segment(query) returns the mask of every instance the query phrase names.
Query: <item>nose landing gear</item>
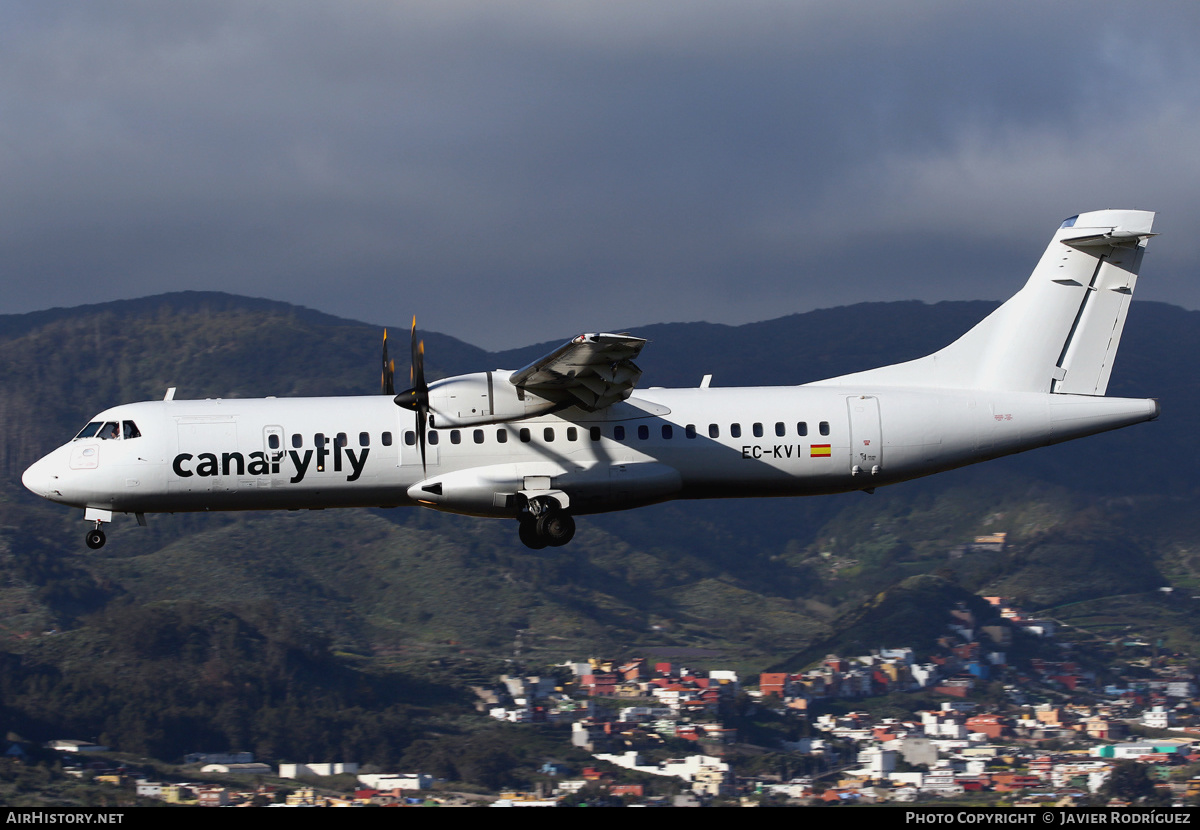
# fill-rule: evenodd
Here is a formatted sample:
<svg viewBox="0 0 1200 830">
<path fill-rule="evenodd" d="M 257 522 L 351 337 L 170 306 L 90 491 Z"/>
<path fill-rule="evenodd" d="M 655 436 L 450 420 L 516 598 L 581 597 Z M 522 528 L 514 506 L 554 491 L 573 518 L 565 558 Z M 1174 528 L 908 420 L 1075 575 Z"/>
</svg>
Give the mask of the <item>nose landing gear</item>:
<svg viewBox="0 0 1200 830">
<path fill-rule="evenodd" d="M 85 537 L 85 541 L 88 547 L 93 550 L 98 549 L 104 546 L 106 539 L 105 533 L 101 530 L 101 522 L 97 521 L 96 527 L 88 532 Z"/>
<path fill-rule="evenodd" d="M 83 520 L 94 522 L 94 527 L 85 536 L 85 541 L 88 548 L 95 550 L 104 546 L 106 538 L 101 526 L 106 522 L 112 522 L 113 514 L 110 508 L 93 507 L 89 506 L 85 508 Z"/>
</svg>

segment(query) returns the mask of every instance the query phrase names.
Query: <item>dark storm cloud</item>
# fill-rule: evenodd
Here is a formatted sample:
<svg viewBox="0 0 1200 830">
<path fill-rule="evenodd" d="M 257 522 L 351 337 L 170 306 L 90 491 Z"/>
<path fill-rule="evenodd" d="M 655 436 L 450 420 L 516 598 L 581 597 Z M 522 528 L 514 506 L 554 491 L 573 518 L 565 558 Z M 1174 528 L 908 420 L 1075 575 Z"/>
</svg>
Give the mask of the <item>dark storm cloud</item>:
<svg viewBox="0 0 1200 830">
<path fill-rule="evenodd" d="M 368 321 L 402 323 L 414 312 L 424 325 L 489 347 L 658 321 L 700 319 L 734 323 L 863 299 L 1001 298 L 1019 286 L 1059 220 L 1081 210 L 1110 206 L 1156 208 L 1165 237 L 1154 241 L 1140 295 L 1195 307 L 1200 297 L 1193 280 L 1197 123 L 1195 36 L 1200 14 L 1188 5 L 1131 8 L 1117 3 L 996 4 L 668 3 L 90 3 L 7 3 L 0 14 L 0 164 L 7 193 L 0 219 L 0 261 L 10 287 L 0 313 L 200 287 L 277 298 Z"/>
</svg>

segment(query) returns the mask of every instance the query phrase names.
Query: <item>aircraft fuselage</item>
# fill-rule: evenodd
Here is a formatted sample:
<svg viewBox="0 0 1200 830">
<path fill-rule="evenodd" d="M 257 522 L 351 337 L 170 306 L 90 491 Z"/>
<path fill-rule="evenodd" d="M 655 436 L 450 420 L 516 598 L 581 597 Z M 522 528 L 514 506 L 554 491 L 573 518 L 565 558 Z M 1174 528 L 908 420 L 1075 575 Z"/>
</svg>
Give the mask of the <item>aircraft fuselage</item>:
<svg viewBox="0 0 1200 830">
<path fill-rule="evenodd" d="M 651 389 L 595 414 L 574 410 L 520 421 L 467 428 L 431 430 L 425 469 L 415 442 L 415 415 L 396 407 L 388 397 L 182 400 L 133 403 L 105 410 L 94 421 L 137 424 L 135 438 L 79 438 L 54 451 L 28 469 L 22 481 L 36 493 L 65 504 L 128 513 L 415 505 L 480 516 L 519 516 L 518 491 L 556 490 L 568 495 L 571 513 L 594 513 L 678 498 L 814 495 L 868 489 L 1155 418 L 1156 401 L 1040 393 L 802 386 L 798 387 Z"/>
</svg>

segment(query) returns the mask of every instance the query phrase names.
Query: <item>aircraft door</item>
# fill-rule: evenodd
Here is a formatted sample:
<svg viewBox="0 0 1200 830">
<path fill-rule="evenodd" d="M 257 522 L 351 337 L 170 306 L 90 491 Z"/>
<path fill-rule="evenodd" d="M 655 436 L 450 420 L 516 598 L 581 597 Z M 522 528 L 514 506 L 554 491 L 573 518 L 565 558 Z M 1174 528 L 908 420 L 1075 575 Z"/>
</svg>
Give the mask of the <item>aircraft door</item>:
<svg viewBox="0 0 1200 830">
<path fill-rule="evenodd" d="M 286 458 L 285 439 L 285 432 L 283 426 L 271 425 L 265 427 L 263 431 L 263 451 L 269 465 L 269 475 L 258 480 L 268 482 L 268 486 L 275 487 L 286 481 L 287 475 L 283 471 Z"/>
<path fill-rule="evenodd" d="M 855 396 L 847 399 L 849 415 L 851 456 L 850 460 L 852 475 L 870 477 L 879 473 L 883 463 L 880 413 L 878 398 L 871 396 Z"/>
<path fill-rule="evenodd" d="M 223 457 L 236 452 L 238 448 L 237 426 L 233 420 L 181 420 L 178 424 L 178 452 L 173 465 L 173 473 L 168 476 L 168 493 L 191 493 L 221 491 L 232 488 L 236 477 L 223 473 L 221 462 Z"/>
</svg>

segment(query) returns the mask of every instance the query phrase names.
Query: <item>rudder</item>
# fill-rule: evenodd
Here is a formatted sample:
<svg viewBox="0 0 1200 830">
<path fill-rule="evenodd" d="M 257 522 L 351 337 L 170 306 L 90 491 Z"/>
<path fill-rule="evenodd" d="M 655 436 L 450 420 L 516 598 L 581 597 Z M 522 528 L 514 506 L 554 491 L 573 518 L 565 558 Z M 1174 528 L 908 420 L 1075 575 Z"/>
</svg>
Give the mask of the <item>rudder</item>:
<svg viewBox="0 0 1200 830">
<path fill-rule="evenodd" d="M 1010 391 L 1104 395 L 1147 240 L 1152 235 L 1154 212 L 1131 210 L 1104 210 L 1080 214 L 1063 222 L 1023 289 L 949 346 L 924 358 L 819 382 L 823 385 L 840 385 L 848 382 L 932 388 L 970 388 Z"/>
<path fill-rule="evenodd" d="M 1105 394 L 1148 238 L 1151 234 L 1154 213 L 1126 211 L 1104 211 L 1109 214 L 1124 213 L 1133 215 L 1121 218 L 1122 222 L 1106 235 L 1064 239 L 1064 244 L 1079 250 L 1098 249 L 1097 263 L 1061 352 L 1050 392 L 1091 395 Z M 1122 232 L 1120 236 L 1114 236 L 1118 229 Z"/>
</svg>

